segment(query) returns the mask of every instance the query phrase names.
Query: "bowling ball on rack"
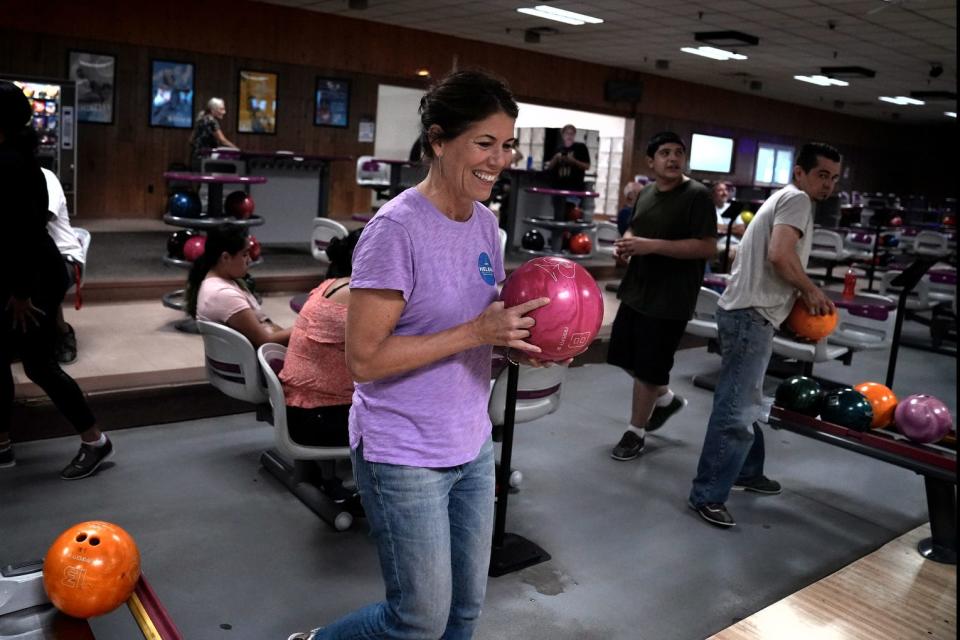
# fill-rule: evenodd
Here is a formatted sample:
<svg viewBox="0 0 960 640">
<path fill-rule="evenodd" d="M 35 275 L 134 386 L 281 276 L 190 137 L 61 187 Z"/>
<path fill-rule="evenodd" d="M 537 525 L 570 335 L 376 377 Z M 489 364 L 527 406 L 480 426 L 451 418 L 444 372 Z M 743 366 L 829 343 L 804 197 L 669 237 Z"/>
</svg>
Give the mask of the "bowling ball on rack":
<svg viewBox="0 0 960 640">
<path fill-rule="evenodd" d="M 838 313 L 823 315 L 811 315 L 802 300 L 798 299 L 786 321 L 787 327 L 797 335 L 810 341 L 818 341 L 830 335 L 836 327 L 838 320 Z"/>
<path fill-rule="evenodd" d="M 187 261 L 194 262 L 204 254 L 206 237 L 202 235 L 195 235 L 187 240 L 184 246 L 184 257 Z"/>
<path fill-rule="evenodd" d="M 561 251 L 570 251 L 570 241 L 573 235 L 571 231 L 566 230 L 561 233 Z"/>
<path fill-rule="evenodd" d="M 184 260 L 184 247 L 186 243 L 190 238 L 198 235 L 197 231 L 190 229 L 181 229 L 170 234 L 167 243 L 167 252 L 169 257 L 180 260 Z"/>
<path fill-rule="evenodd" d="M 941 223 L 945 226 L 951 227 L 956 226 L 956 219 L 954 215 L 948 214 L 948 215 L 943 216 Z"/>
<path fill-rule="evenodd" d="M 903 225 L 903 221 L 901 217 L 899 216 L 893 216 L 889 221 L 889 225 L 894 227 L 898 227 Z"/>
<path fill-rule="evenodd" d="M 254 235 L 250 235 L 248 240 L 249 246 L 249 254 L 251 261 L 255 261 L 259 259 L 261 255 L 261 246 L 258 240 Z"/>
<path fill-rule="evenodd" d="M 816 380 L 802 375 L 798 375 L 787 379 L 780 383 L 775 394 L 775 404 L 782 408 L 812 417 L 816 416 L 820 413 L 821 395 L 822 391 L 821 386 Z"/>
<path fill-rule="evenodd" d="M 224 204 L 224 211 L 229 216 L 240 219 L 247 219 L 251 217 L 255 209 L 255 203 L 251 196 L 242 190 L 237 190 L 230 193 L 226 198 Z"/>
<path fill-rule="evenodd" d="M 130 597 L 140 576 L 140 554 L 132 537 L 123 529 L 115 524 L 99 521 L 88 521 L 72 526 L 58 536 L 49 549 L 43 562 L 43 583 L 50 600 L 60 611 L 77 618 L 88 618 L 105 614 L 117 608 Z"/>
<path fill-rule="evenodd" d="M 521 239 L 521 245 L 524 249 L 536 251 L 543 251 L 545 244 L 545 239 L 541 232 L 535 229 L 530 229 L 524 233 Z"/>
<path fill-rule="evenodd" d="M 861 393 L 849 387 L 845 387 L 824 392 L 820 413 L 821 420 L 859 431 L 866 431 L 870 429 L 874 418 L 872 406 L 868 399 Z"/>
<path fill-rule="evenodd" d="M 200 199 L 196 192 L 190 191 L 176 191 L 169 197 L 168 204 L 168 213 L 173 216 L 183 218 L 197 218 L 202 217 L 202 207 Z"/>
<path fill-rule="evenodd" d="M 567 212 L 566 216 L 568 221 L 579 222 L 583 217 L 583 212 L 581 208 L 577 206 L 572 206 Z"/>
<path fill-rule="evenodd" d="M 569 250 L 571 254 L 586 255 L 590 253 L 592 249 L 592 242 L 588 234 L 583 232 L 572 235 L 569 241 Z"/>
<path fill-rule="evenodd" d="M 891 424 L 894 418 L 894 414 L 898 401 L 896 396 L 889 388 L 882 384 L 874 382 L 865 382 L 855 385 L 854 389 L 864 395 L 870 403 L 873 411 L 873 420 L 870 428 L 882 428 Z"/>
<path fill-rule="evenodd" d="M 894 419 L 897 429 L 908 438 L 918 443 L 932 443 L 941 440 L 953 427 L 952 417 L 947 407 L 937 398 L 929 395 L 921 394 L 915 394 L 907 397 L 897 405 L 894 415 Z"/>
<path fill-rule="evenodd" d="M 536 323 L 526 341 L 541 348 L 541 353 L 530 355 L 539 359 L 551 361 L 562 361 L 575 356 L 586 350 L 598 333 L 603 319 L 604 307 L 602 292 L 593 278 L 583 267 L 568 259 L 557 257 L 538 257 L 523 264 L 507 278 L 501 293 L 501 299 L 508 308 L 536 298 L 549 297 L 550 303 L 529 313 Z"/>
</svg>

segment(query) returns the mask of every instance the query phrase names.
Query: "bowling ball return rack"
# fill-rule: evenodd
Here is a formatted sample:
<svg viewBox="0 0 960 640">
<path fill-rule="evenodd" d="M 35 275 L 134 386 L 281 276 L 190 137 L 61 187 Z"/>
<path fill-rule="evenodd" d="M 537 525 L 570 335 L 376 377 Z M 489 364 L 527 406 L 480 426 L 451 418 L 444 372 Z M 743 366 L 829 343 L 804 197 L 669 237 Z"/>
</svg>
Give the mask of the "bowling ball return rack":
<svg viewBox="0 0 960 640">
<path fill-rule="evenodd" d="M 785 430 L 913 471 L 923 476 L 932 536 L 918 542 L 918 550 L 925 558 L 946 564 L 957 565 L 957 523 L 956 494 L 957 476 L 955 439 L 949 444 L 919 444 L 885 429 L 870 430 L 861 432 L 784 409 L 775 405 L 771 409 L 768 423 L 771 428 Z"/>
</svg>

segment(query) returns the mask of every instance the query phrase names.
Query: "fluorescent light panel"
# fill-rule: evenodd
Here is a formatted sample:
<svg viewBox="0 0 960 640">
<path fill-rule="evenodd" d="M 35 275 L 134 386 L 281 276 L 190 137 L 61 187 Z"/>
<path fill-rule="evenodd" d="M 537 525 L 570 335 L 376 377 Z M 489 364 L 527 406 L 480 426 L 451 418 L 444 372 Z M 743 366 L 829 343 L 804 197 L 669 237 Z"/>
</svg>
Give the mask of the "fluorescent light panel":
<svg viewBox="0 0 960 640">
<path fill-rule="evenodd" d="M 702 46 L 696 48 L 690 47 L 683 47 L 680 51 L 720 61 L 735 60 L 743 60 L 748 59 L 746 55 L 739 54 L 714 47 Z"/>
<path fill-rule="evenodd" d="M 602 24 L 604 20 L 583 14 L 568 11 L 545 5 L 538 5 L 532 8 L 526 7 L 517 9 L 518 12 L 564 23 L 577 26 L 585 24 Z"/>
<path fill-rule="evenodd" d="M 944 112 L 945 116 L 953 118 L 957 118 L 957 113 L 953 111 L 948 111 Z"/>
<path fill-rule="evenodd" d="M 924 101 L 908 97 L 902 96 L 891 97 L 887 96 L 881 96 L 878 100 L 901 106 L 915 105 L 913 106 L 925 105 Z"/>
<path fill-rule="evenodd" d="M 794 75 L 795 80 L 806 82 L 820 86 L 847 86 L 850 84 L 845 81 L 832 78 L 822 75 L 814 75 L 810 76 L 800 75 Z"/>
</svg>

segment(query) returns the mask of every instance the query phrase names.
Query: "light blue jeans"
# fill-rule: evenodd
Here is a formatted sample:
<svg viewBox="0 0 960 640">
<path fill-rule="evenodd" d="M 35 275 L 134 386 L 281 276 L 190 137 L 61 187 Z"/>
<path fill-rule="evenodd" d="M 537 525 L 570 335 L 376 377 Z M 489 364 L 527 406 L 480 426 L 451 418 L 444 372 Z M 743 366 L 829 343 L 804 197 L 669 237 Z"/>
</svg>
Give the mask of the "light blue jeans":
<svg viewBox="0 0 960 640">
<path fill-rule="evenodd" d="M 756 421 L 760 417 L 764 376 L 771 356 L 774 326 L 753 309 L 742 309 L 727 311 L 719 309 L 717 319 L 722 365 L 714 396 L 713 407 L 689 500 L 694 505 L 726 502 L 735 480 L 747 481 L 762 477 L 765 454 L 763 435 Z"/>
<path fill-rule="evenodd" d="M 328 625 L 317 634 L 317 640 L 346 639 L 458 640 L 472 638 L 484 600 L 491 551 L 495 484 L 493 444 L 489 439 L 474 460 L 463 465 L 449 468 L 423 468 L 368 462 L 363 459 L 362 444 L 352 453 L 354 474 L 372 534 L 376 540 L 386 592 L 386 601 L 366 606 Z"/>
</svg>

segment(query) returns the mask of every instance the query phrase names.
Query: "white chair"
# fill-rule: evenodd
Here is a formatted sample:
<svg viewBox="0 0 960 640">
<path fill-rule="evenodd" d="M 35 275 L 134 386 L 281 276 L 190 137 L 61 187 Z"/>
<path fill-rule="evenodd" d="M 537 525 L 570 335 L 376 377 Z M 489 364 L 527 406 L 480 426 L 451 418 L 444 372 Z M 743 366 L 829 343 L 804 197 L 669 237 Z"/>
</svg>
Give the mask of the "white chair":
<svg viewBox="0 0 960 640">
<path fill-rule="evenodd" d="M 499 242 L 500 240 L 501 257 L 505 259 L 506 253 L 507 239 L 508 239 L 506 230 L 502 228 L 498 228 Z"/>
<path fill-rule="evenodd" d="M 930 286 L 930 281 L 928 277 L 922 277 L 908 295 L 906 302 L 906 309 L 910 311 L 929 311 L 939 303 L 931 297 Z M 883 273 L 878 284 L 880 294 L 888 297 L 899 298 L 902 288 L 893 286 L 892 281 L 903 272 L 891 270 Z"/>
<path fill-rule="evenodd" d="M 615 248 L 614 244 L 621 236 L 615 224 L 603 221 L 597 223 L 595 248 L 598 253 L 610 256 L 614 255 Z"/>
<path fill-rule="evenodd" d="M 849 254 L 851 259 L 860 260 L 868 260 L 872 259 L 874 246 L 876 241 L 876 234 L 864 231 L 848 232 L 844 238 L 844 248 Z"/>
<path fill-rule="evenodd" d="M 896 318 L 896 301 L 886 296 L 859 292 L 858 297 L 872 299 L 887 307 L 867 306 L 848 308 L 840 307 L 836 308 L 839 314 L 837 327 L 827 339 L 828 344 L 844 346 L 854 352 L 864 350 L 881 350 L 891 348 Z"/>
<path fill-rule="evenodd" d="M 826 280 L 833 280 L 833 269 L 839 264 L 847 262 L 855 255 L 844 244 L 844 238 L 840 233 L 827 229 L 815 228 L 812 241 L 810 257 L 826 263 Z"/>
<path fill-rule="evenodd" d="M 718 339 L 717 313 L 720 294 L 713 290 L 706 287 L 701 287 L 699 292 L 692 320 L 687 323 L 685 331 L 690 334 L 709 339 Z"/>
<path fill-rule="evenodd" d="M 850 349 L 844 346 L 830 344 L 826 338 L 815 343 L 798 341 L 781 335 L 775 335 L 773 342 L 773 353 L 784 358 L 794 359 L 804 363 L 804 375 L 812 376 L 812 368 L 814 363 L 837 359 L 847 355 Z"/>
<path fill-rule="evenodd" d="M 356 182 L 358 186 L 379 187 L 388 187 L 390 184 L 391 168 L 389 163 L 379 162 L 371 156 L 361 156 L 357 158 L 356 171 Z"/>
<path fill-rule="evenodd" d="M 947 235 L 939 232 L 928 230 L 923 230 L 918 233 L 914 239 L 913 252 L 918 255 L 938 257 L 942 257 L 950 254 L 949 239 Z"/>
<path fill-rule="evenodd" d="M 209 383 L 228 396 L 243 401 L 255 404 L 267 403 L 267 394 L 262 382 L 256 352 L 248 339 L 237 331 L 223 324 L 197 320 L 197 328 L 203 339 L 206 372 Z"/>
<path fill-rule="evenodd" d="M 326 264 L 330 262 L 329 258 L 326 253 L 326 248 L 334 238 L 345 238 L 350 233 L 343 224 L 329 218 L 318 217 L 314 219 L 314 224 L 311 239 L 311 251 L 313 256 L 316 260 Z"/>
<path fill-rule="evenodd" d="M 307 463 L 314 461 L 331 461 L 350 458 L 350 447 L 305 446 L 297 443 L 290 436 L 287 423 L 285 395 L 277 373 L 282 370 L 286 353 L 286 347 L 271 342 L 261 346 L 257 352 L 260 369 L 266 381 L 273 418 L 276 450 L 268 450 L 261 455 L 261 464 L 322 519 L 340 532 L 352 526 L 353 516 L 344 505 L 337 505 L 318 488 L 312 484 L 304 481 Z"/>
<path fill-rule="evenodd" d="M 956 270 L 937 269 L 936 271 L 932 271 L 925 274 L 923 279 L 928 282 L 930 300 L 939 303 L 941 302 L 950 304 L 954 302 L 956 298 Z"/>
</svg>

